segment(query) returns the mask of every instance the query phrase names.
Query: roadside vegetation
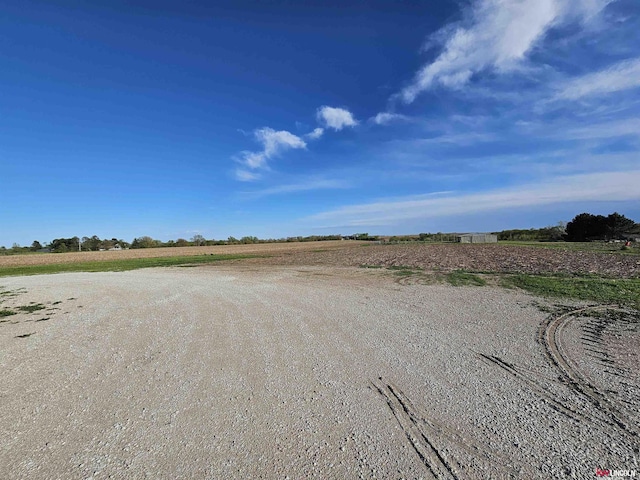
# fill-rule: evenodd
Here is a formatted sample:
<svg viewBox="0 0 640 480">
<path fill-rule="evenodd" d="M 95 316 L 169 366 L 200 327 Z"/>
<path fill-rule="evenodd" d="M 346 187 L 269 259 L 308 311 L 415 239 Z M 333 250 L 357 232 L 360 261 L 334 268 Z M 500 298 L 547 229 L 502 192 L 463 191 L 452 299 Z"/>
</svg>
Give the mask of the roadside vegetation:
<svg viewBox="0 0 640 480">
<path fill-rule="evenodd" d="M 231 236 L 226 239 L 206 239 L 201 235 L 195 235 L 189 240 L 181 238 L 164 242 L 148 236 L 137 237 L 131 242 L 116 238 L 102 239 L 95 235 L 91 237 L 83 237 L 57 238 L 48 243 L 43 244 L 35 239 L 30 246 L 21 246 L 15 242 L 10 249 L 0 245 L 0 255 L 13 255 L 80 252 L 93 251 L 104 251 L 157 248 L 214 246 L 225 245 L 243 245 L 281 243 L 330 241 L 343 239 L 341 235 L 325 235 L 301 236 L 272 239 L 260 239 L 254 236 L 246 236 L 239 238 Z M 377 237 L 371 237 L 365 233 L 349 236 L 344 239 L 366 240 L 370 241 L 377 240 Z"/>
<path fill-rule="evenodd" d="M 397 266 L 383 267 L 375 265 L 360 265 L 364 268 L 385 270 L 397 277 L 400 283 L 441 284 L 449 284 L 455 286 L 483 286 L 490 285 L 513 289 L 522 289 L 534 295 L 543 297 L 566 298 L 596 302 L 602 304 L 613 304 L 630 307 L 640 311 L 640 278 L 613 279 L 595 275 L 577 276 L 562 274 L 552 275 L 508 274 L 492 272 L 471 272 L 463 270 L 457 270 L 450 272 L 429 271 L 424 269 L 408 266 Z"/>
<path fill-rule="evenodd" d="M 154 267 L 185 266 L 197 265 L 259 257 L 259 255 L 237 254 L 210 254 L 204 255 L 147 258 L 135 258 L 86 262 L 56 264 L 5 266 L 0 267 L 0 276 L 14 276 L 48 274 L 71 272 L 89 272 L 122 271 Z"/>
<path fill-rule="evenodd" d="M 508 288 L 520 288 L 538 296 L 568 298 L 605 303 L 618 304 L 640 309 L 640 262 L 631 256 L 640 256 L 640 224 L 615 212 L 607 216 L 581 213 L 568 222 L 542 228 L 523 230 L 514 229 L 495 232 L 501 245 L 451 245 L 456 239 L 456 233 L 423 233 L 416 235 L 379 237 L 360 232 L 349 236 L 337 235 L 261 239 L 251 236 L 221 240 L 205 239 L 202 235 L 164 242 L 146 236 L 135 238 L 131 243 L 115 238 L 84 237 L 58 238 L 45 245 L 35 240 L 30 247 L 13 246 L 10 250 L 0 246 L 0 254 L 32 254 L 90 251 L 221 245 L 245 245 L 266 243 L 312 242 L 330 240 L 366 240 L 366 249 L 333 248 L 325 251 L 326 244 L 309 252 L 297 253 L 295 258 L 304 263 L 306 255 L 320 254 L 305 260 L 322 264 L 387 269 L 403 283 L 446 283 L 456 286 L 499 285 Z M 194 255 L 164 256 L 85 261 L 67 256 L 72 261 L 65 261 L 55 255 L 43 255 L 42 259 L 55 259 L 50 265 L 43 261 L 32 265 L 24 259 L 19 264 L 0 266 L 0 276 L 32 275 L 71 272 L 121 271 L 152 267 L 189 266 L 225 261 L 270 256 L 251 254 L 202 254 L 194 249 Z M 291 252 L 278 252 L 280 261 L 291 262 Z M 0 316 L 7 316 L 12 313 L 0 310 Z M 412 245 L 388 245 L 394 243 L 404 243 Z M 347 242 L 336 242 L 347 247 Z"/>
<path fill-rule="evenodd" d="M 640 278 L 616 279 L 593 276 L 570 277 L 565 275 L 546 276 L 521 274 L 519 275 L 504 275 L 501 279 L 501 285 L 508 288 L 521 288 L 535 295 L 545 297 L 562 297 L 580 300 L 592 301 L 603 304 L 617 304 L 631 307 L 640 310 Z"/>
</svg>

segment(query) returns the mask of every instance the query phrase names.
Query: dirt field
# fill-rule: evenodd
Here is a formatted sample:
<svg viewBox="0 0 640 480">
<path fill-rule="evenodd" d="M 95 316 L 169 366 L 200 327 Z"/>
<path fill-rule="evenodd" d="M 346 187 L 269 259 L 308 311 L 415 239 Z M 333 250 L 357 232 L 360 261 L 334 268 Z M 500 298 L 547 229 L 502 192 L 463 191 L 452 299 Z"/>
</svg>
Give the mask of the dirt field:
<svg viewBox="0 0 640 480">
<path fill-rule="evenodd" d="M 478 272 L 521 273 L 539 274 L 550 273 L 585 274 L 596 274 L 616 278 L 640 277 L 640 255 L 626 256 L 607 253 L 545 249 L 537 247 L 490 244 L 465 245 L 459 244 L 429 244 L 379 245 L 370 243 L 361 245 L 336 245 L 331 248 L 279 252 L 268 258 L 242 260 L 247 263 L 269 265 L 292 265 L 375 266 L 400 266 L 415 267 L 433 271 L 451 271 L 460 269 Z"/>
<path fill-rule="evenodd" d="M 153 269 L 114 273 L 77 273 L 0 279 L 3 307 L 25 307 L 25 312 L 1 318 L 0 329 L 0 478 L 339 478 L 435 478 L 439 479 L 536 478 L 595 478 L 595 468 L 639 470 L 640 380 L 640 320 L 637 313 L 565 303 L 560 307 L 511 290 L 398 283 L 388 271 L 332 266 L 240 265 Z M 317 251 L 283 255 L 280 261 L 311 263 Z M 381 255 L 385 247 L 358 247 L 348 255 Z M 401 255 L 392 261 L 410 262 Z"/>
<path fill-rule="evenodd" d="M 39 254 L 0 256 L 0 266 L 10 266 L 69 263 L 136 258 L 145 258 L 215 254 L 237 254 L 278 255 L 321 249 L 331 250 L 337 248 L 341 249 L 350 246 L 359 245 L 365 242 L 349 241 L 326 241 L 322 242 L 301 242 L 237 245 L 229 245 L 194 247 L 151 248 L 145 249 L 135 249 L 116 251 L 88 252 L 78 252 L 59 254 Z"/>
<path fill-rule="evenodd" d="M 242 264 L 265 265 L 370 266 L 402 266 L 417 267 L 429 270 L 448 271 L 459 269 L 482 272 L 598 274 L 616 278 L 640 277 L 640 256 L 604 253 L 494 244 L 476 245 L 444 244 L 380 245 L 369 242 L 343 241 L 287 243 L 201 247 L 184 247 L 129 250 L 112 252 L 83 252 L 77 253 L 0 256 L 0 266 L 70 263 L 131 258 L 181 256 L 212 254 L 246 254 L 263 255 L 267 258 L 243 259 Z"/>
</svg>

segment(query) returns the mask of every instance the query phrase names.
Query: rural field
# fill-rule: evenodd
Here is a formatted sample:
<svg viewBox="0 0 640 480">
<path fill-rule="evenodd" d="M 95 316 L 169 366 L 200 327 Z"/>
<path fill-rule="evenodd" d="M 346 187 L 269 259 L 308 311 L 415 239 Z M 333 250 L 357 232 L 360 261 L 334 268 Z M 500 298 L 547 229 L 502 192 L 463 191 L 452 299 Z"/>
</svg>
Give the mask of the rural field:
<svg viewBox="0 0 640 480">
<path fill-rule="evenodd" d="M 0 257 L 0 366 L 2 370 L 0 417 L 0 478 L 423 478 L 427 479 L 596 478 L 596 469 L 640 471 L 640 256 L 637 249 L 601 251 L 579 246 L 464 245 L 447 244 L 383 245 L 361 242 L 321 242 L 173 248 Z"/>
</svg>

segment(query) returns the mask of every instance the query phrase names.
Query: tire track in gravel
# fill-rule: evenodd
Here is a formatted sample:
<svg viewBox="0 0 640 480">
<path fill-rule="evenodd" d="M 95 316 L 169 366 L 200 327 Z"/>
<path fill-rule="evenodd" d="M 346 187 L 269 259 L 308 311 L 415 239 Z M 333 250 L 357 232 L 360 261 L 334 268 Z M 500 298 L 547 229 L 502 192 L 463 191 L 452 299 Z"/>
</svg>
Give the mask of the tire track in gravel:
<svg viewBox="0 0 640 480">
<path fill-rule="evenodd" d="M 610 310 L 624 313 L 628 311 L 616 306 L 591 306 L 570 311 L 556 317 L 551 316 L 542 325 L 539 332 L 539 340 L 544 347 L 548 358 L 552 366 L 560 373 L 562 381 L 566 383 L 572 390 L 588 400 L 611 422 L 608 426 L 613 425 L 623 434 L 638 444 L 640 440 L 640 434 L 636 425 L 628 416 L 625 411 L 627 408 L 598 388 L 582 374 L 576 364 L 567 353 L 566 348 L 563 344 L 563 332 L 572 321 L 580 314 Z"/>
<path fill-rule="evenodd" d="M 564 331 L 577 315 L 612 310 L 624 313 L 629 311 L 613 306 L 591 306 L 565 312 L 557 316 L 551 315 L 539 328 L 538 340 L 544 349 L 549 364 L 557 373 L 561 383 L 568 386 L 573 393 L 586 400 L 595 407 L 592 413 L 578 410 L 580 406 L 561 401 L 539 382 L 521 368 L 493 355 L 476 352 L 480 360 L 490 365 L 496 366 L 525 384 L 554 410 L 577 422 L 585 422 L 599 429 L 604 433 L 609 433 L 612 427 L 631 442 L 637 452 L 640 445 L 638 432 L 635 421 L 629 419 L 626 412 L 630 408 L 622 404 L 627 403 L 622 398 L 619 402 L 597 387 L 582 374 L 576 364 L 569 356 L 562 340 Z M 598 360 L 606 359 L 606 353 L 594 348 L 601 347 L 598 334 L 588 331 L 579 338 L 594 349 L 584 348 L 587 351 L 593 351 L 597 354 L 592 357 Z M 614 366 L 611 360 L 605 365 L 600 365 L 614 371 L 610 373 L 621 377 L 624 371 Z"/>
<path fill-rule="evenodd" d="M 429 471 L 432 473 L 433 477 L 439 480 L 459 479 L 449 462 L 442 453 L 433 443 L 425 431 L 424 425 L 410 403 L 403 401 L 403 396 L 399 395 L 396 390 L 389 384 L 383 383 L 380 377 L 378 382 L 372 382 L 374 387 L 386 400 L 388 405 L 415 451 Z"/>
<path fill-rule="evenodd" d="M 371 382 L 374 389 L 384 398 L 416 453 L 433 476 L 439 480 L 474 478 L 485 478 L 489 470 L 500 472 L 500 478 L 519 478 L 525 472 L 528 476 L 535 474 L 527 465 L 517 464 L 515 469 L 506 465 L 514 465 L 514 460 L 485 447 L 441 424 L 428 418 L 425 412 L 414 404 L 397 386 L 384 380 L 380 377 L 375 381 Z M 482 472 L 476 471 L 470 465 L 481 463 L 485 468 Z M 455 456 L 451 450 L 459 450 L 459 455 Z M 458 458 L 463 458 L 467 461 L 463 464 Z"/>
<path fill-rule="evenodd" d="M 536 392 L 543 400 L 549 404 L 552 409 L 566 416 L 575 421 L 597 422 L 601 423 L 600 419 L 591 416 L 585 413 L 581 413 L 576 409 L 558 400 L 552 395 L 539 383 L 523 373 L 514 365 L 507 362 L 496 356 L 477 353 L 481 360 L 490 365 L 497 366 L 525 384 L 532 390 Z"/>
</svg>

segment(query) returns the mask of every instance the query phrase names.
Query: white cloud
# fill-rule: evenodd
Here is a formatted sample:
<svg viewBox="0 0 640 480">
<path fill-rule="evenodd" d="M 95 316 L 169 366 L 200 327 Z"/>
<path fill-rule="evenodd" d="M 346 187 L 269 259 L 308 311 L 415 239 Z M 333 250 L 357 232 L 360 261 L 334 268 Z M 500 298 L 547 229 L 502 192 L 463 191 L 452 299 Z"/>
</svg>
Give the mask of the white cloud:
<svg viewBox="0 0 640 480">
<path fill-rule="evenodd" d="M 259 168 L 266 166 L 267 157 L 264 152 L 256 152 L 244 151 L 240 153 L 241 163 L 244 163 L 247 167 L 252 169 Z"/>
<path fill-rule="evenodd" d="M 600 95 L 640 87 L 640 58 L 636 58 L 623 61 L 611 66 L 606 69 L 579 77 L 569 81 L 562 86 L 560 91 L 553 98 L 557 100 L 576 100 L 587 96 Z"/>
<path fill-rule="evenodd" d="M 341 130 L 346 127 L 352 127 L 358 124 L 357 120 L 353 117 L 352 113 L 345 109 L 326 106 L 321 106 L 317 112 L 317 119 L 327 128 L 331 128 L 337 131 Z"/>
<path fill-rule="evenodd" d="M 299 137 L 287 131 L 276 131 L 268 127 L 264 127 L 255 131 L 254 136 L 263 145 L 263 150 L 258 152 L 245 151 L 241 152 L 240 157 L 238 161 L 251 169 L 265 168 L 267 165 L 267 160 L 276 156 L 287 150 L 294 149 L 306 148 L 306 143 Z"/>
<path fill-rule="evenodd" d="M 276 131 L 270 128 L 266 127 L 256 131 L 255 134 L 256 138 L 263 144 L 265 157 L 270 158 L 285 150 L 291 149 L 306 148 L 306 143 L 301 138 L 287 131 Z"/>
<path fill-rule="evenodd" d="M 394 122 L 399 121 L 406 121 L 410 119 L 405 115 L 393 113 L 385 112 L 381 112 L 376 115 L 369 120 L 378 125 L 387 125 Z"/>
<path fill-rule="evenodd" d="M 236 179 L 240 181 L 246 181 L 244 182 L 254 181 L 260 178 L 260 174 L 242 169 L 236 169 L 235 174 Z"/>
<path fill-rule="evenodd" d="M 501 139 L 496 133 L 471 132 L 465 133 L 456 133 L 440 135 L 431 138 L 417 139 L 412 141 L 416 145 L 443 144 L 449 144 L 459 146 L 464 146 L 473 145 L 479 143 L 491 142 Z"/>
<path fill-rule="evenodd" d="M 562 139 L 587 140 L 617 138 L 625 136 L 631 136 L 640 137 L 640 119 L 636 118 L 628 118 L 624 119 L 620 119 L 608 122 L 596 123 L 582 127 L 570 128 L 564 131 L 561 130 L 556 132 L 555 136 Z"/>
<path fill-rule="evenodd" d="M 318 139 L 323 135 L 325 129 L 317 127 L 319 128 L 316 128 L 311 132 L 303 136 L 306 138 L 313 140 Z"/>
<path fill-rule="evenodd" d="M 423 67 L 417 74 L 412 83 L 401 91 L 399 95 L 404 102 L 411 103 L 420 93 L 437 85 L 453 88 L 459 88 L 466 84 L 475 73 L 490 68 L 503 72 L 514 70 L 552 27 L 576 20 L 586 21 L 598 14 L 611 0 L 478 0 L 466 13 L 466 19 L 462 24 L 446 27 L 434 36 L 434 40 L 444 44 L 441 52 L 434 61 Z"/>
<path fill-rule="evenodd" d="M 279 185 L 264 189 L 250 192 L 243 192 L 243 196 L 253 198 L 281 194 L 328 189 L 342 189 L 349 188 L 350 184 L 346 180 L 334 179 L 311 178 L 309 179 L 305 179 L 297 183 L 285 184 Z"/>
<path fill-rule="evenodd" d="M 625 201 L 640 200 L 640 191 L 637 187 L 640 183 L 640 170 L 592 173 L 560 176 L 541 182 L 484 192 L 434 198 L 415 196 L 392 202 L 379 202 L 349 206 L 317 214 L 307 218 L 315 223 L 324 222 L 354 226 L 381 225 L 395 225 L 408 220 L 481 213 L 509 208 L 513 209 L 571 202 L 602 201 Z"/>
</svg>

